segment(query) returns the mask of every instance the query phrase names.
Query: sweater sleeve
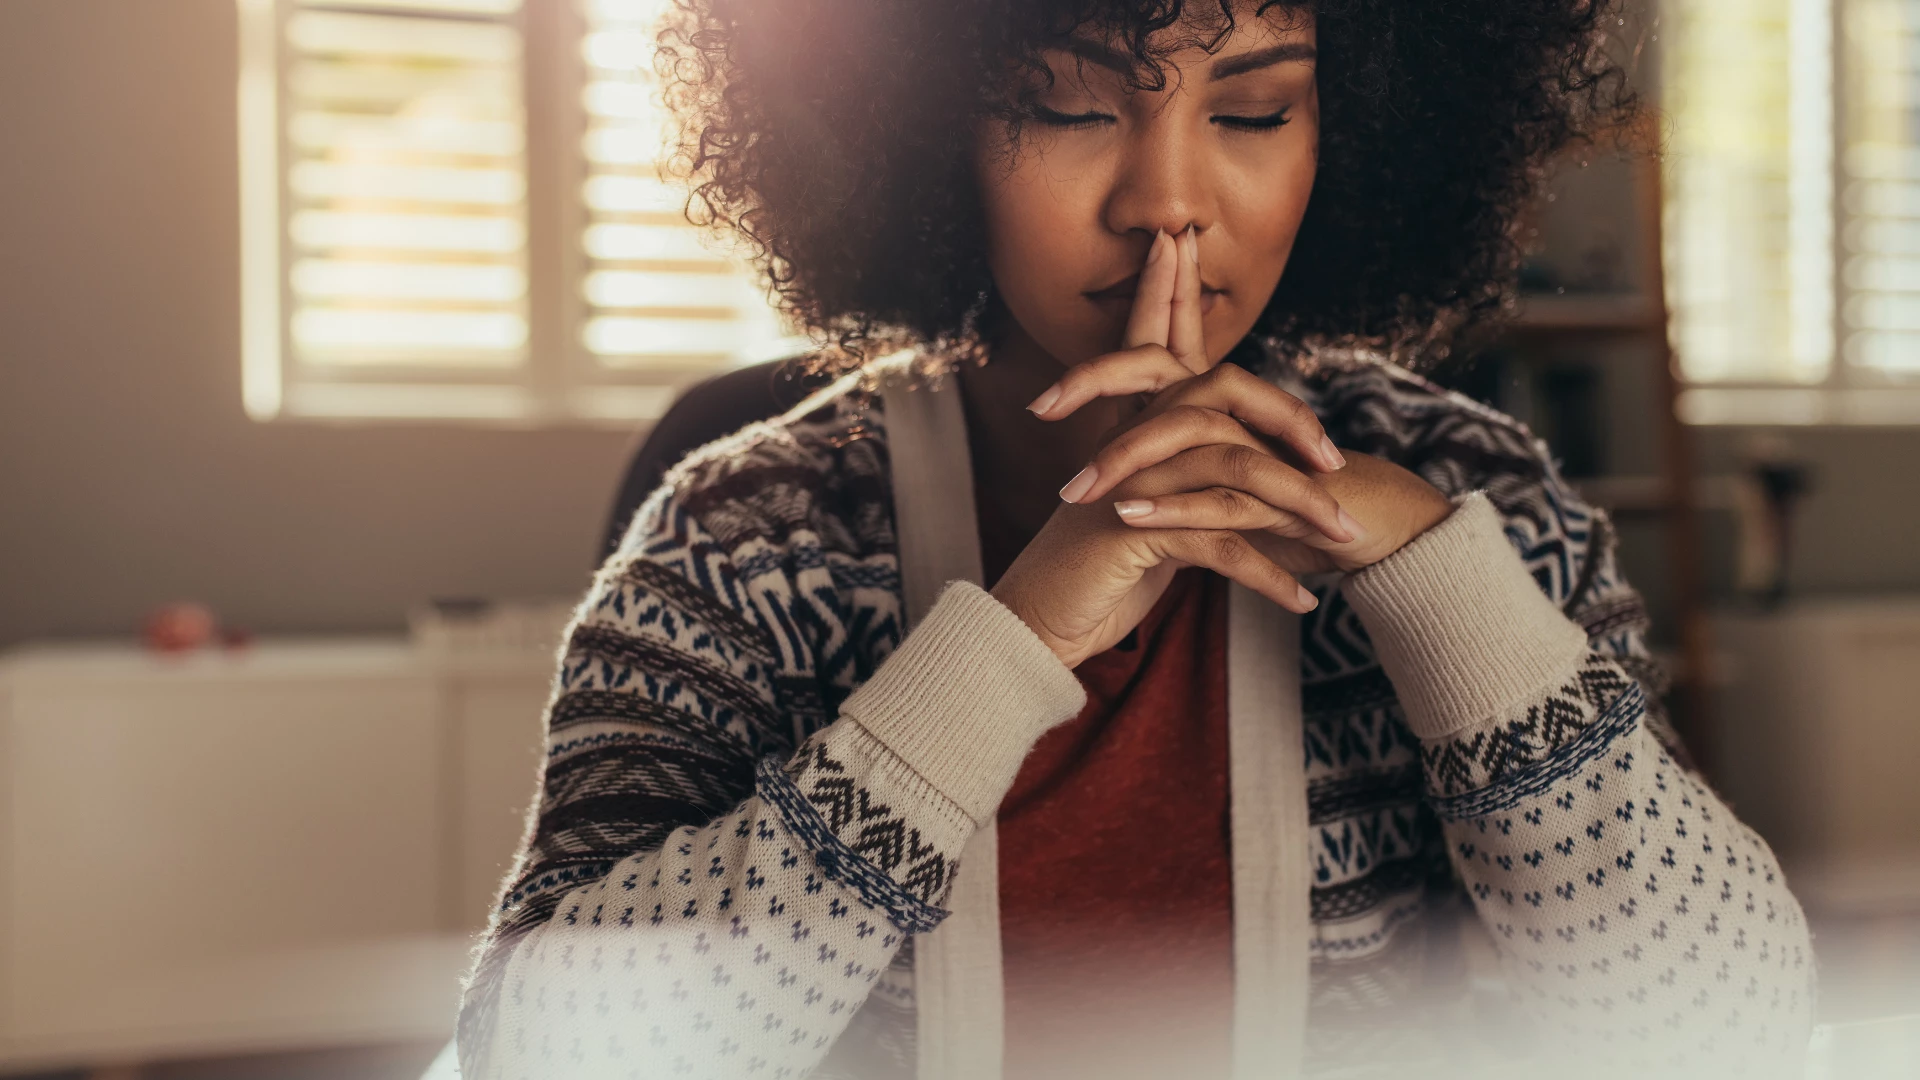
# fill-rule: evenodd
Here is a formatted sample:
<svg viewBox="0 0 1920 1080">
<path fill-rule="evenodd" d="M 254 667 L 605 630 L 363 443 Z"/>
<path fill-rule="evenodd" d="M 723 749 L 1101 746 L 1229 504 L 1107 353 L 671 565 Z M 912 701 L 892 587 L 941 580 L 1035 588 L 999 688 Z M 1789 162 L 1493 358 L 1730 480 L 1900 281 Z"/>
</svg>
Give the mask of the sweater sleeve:
<svg viewBox="0 0 1920 1080">
<path fill-rule="evenodd" d="M 462 1006 L 458 1043 L 465 1077 L 804 1076 L 821 1061 L 907 937 L 938 925 L 967 838 L 990 817 L 1038 734 L 1079 712 L 1085 694 L 1077 680 L 1014 614 L 972 583 L 952 582 L 923 620 L 820 729 L 796 747 L 781 737 L 799 725 L 780 711 L 779 679 L 788 678 L 759 604 L 780 604 L 766 589 L 750 589 L 710 536 L 668 501 L 606 566 L 572 626 L 550 707 L 542 791 L 519 864 L 479 950 Z"/>
<path fill-rule="evenodd" d="M 1769 848 L 1673 756 L 1649 724 L 1650 688 L 1634 676 L 1648 668 L 1639 630 L 1601 612 L 1576 624 L 1548 594 L 1561 574 L 1609 582 L 1615 607 L 1627 594 L 1600 528 L 1598 543 L 1570 553 L 1584 564 L 1533 574 L 1484 492 L 1462 497 L 1449 517 L 1389 558 L 1350 577 L 1344 589 L 1369 632 L 1419 742 L 1428 800 L 1443 825 L 1449 856 L 1500 959 L 1505 980 L 1531 1023 L 1533 1046 L 1573 1067 L 1612 1075 L 1704 1066 L 1733 1075 L 1799 1075 L 1812 1017 L 1812 963 L 1806 924 Z"/>
</svg>

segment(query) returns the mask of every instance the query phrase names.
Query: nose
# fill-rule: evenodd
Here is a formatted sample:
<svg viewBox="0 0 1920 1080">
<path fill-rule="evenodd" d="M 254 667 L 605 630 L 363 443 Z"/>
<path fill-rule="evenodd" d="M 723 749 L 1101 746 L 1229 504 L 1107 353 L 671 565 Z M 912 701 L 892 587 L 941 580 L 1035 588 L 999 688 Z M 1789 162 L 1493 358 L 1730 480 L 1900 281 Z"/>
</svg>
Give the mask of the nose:
<svg viewBox="0 0 1920 1080">
<path fill-rule="evenodd" d="M 1106 226 L 1118 235 L 1141 234 L 1149 240 L 1158 229 L 1175 235 L 1190 226 L 1203 233 L 1214 224 L 1215 205 L 1208 181 L 1210 170 L 1204 159 L 1203 139 L 1193 138 L 1178 121 L 1179 108 L 1164 108 L 1154 118 L 1140 125 L 1122 146 L 1103 214 Z"/>
</svg>

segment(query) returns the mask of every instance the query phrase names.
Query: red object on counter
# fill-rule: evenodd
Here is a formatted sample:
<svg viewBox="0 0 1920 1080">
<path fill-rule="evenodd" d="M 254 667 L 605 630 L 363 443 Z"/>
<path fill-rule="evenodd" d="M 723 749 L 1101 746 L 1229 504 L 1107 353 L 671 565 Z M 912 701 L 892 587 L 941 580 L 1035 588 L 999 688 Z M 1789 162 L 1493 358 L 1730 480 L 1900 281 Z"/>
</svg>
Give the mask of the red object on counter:
<svg viewBox="0 0 1920 1080">
<path fill-rule="evenodd" d="M 217 625 L 214 613 L 204 605 L 193 603 L 174 603 L 159 608 L 148 617 L 144 627 L 144 639 L 148 648 L 162 652 L 182 652 L 194 650 L 208 644 L 215 636 Z"/>
</svg>

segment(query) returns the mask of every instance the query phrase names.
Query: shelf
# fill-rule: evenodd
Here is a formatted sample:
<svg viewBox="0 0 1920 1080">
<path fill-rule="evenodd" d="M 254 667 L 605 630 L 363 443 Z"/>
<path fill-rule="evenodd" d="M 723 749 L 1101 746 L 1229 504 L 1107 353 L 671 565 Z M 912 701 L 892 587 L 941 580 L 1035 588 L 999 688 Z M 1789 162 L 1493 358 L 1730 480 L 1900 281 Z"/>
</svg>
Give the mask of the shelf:
<svg viewBox="0 0 1920 1080">
<path fill-rule="evenodd" d="M 1533 294 L 1521 296 L 1518 318 L 1510 325 L 1510 332 L 1538 334 L 1565 333 L 1654 333 L 1664 328 L 1662 309 L 1648 298 L 1634 293 Z"/>
<path fill-rule="evenodd" d="M 1671 502 L 1666 493 L 1666 485 L 1662 478 L 1655 476 L 1612 476 L 1577 479 L 1573 482 L 1583 496 L 1594 504 L 1617 514 L 1651 514 L 1662 513 L 1669 509 Z"/>
<path fill-rule="evenodd" d="M 1667 494 L 1665 481 L 1657 476 L 1602 476 L 1572 479 L 1572 483 L 1588 501 L 1618 516 L 1648 516 L 1668 513 L 1672 508 L 1672 501 Z M 1696 510 L 1724 510 L 1734 508 L 1734 477 L 1725 475 L 1696 477 L 1693 503 Z"/>
</svg>

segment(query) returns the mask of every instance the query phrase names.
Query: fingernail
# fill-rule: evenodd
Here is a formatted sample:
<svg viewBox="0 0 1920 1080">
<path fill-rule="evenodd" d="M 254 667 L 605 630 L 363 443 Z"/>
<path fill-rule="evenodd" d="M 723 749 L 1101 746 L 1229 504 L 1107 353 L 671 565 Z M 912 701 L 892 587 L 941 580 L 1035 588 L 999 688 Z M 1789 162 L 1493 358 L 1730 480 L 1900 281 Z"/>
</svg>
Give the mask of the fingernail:
<svg viewBox="0 0 1920 1080">
<path fill-rule="evenodd" d="M 1094 465 L 1089 465 L 1076 474 L 1059 492 L 1061 498 L 1068 503 L 1076 502 L 1093 487 L 1097 479 L 1097 470 Z"/>
<path fill-rule="evenodd" d="M 1352 537 L 1354 542 L 1363 539 L 1366 534 L 1364 528 L 1343 508 L 1339 508 L 1337 519 L 1340 524 Z"/>
<path fill-rule="evenodd" d="M 1161 243 L 1161 239 L 1165 235 L 1163 230 L 1157 230 L 1154 239 L 1151 244 L 1146 262 L 1147 267 L 1155 264 L 1163 257 L 1164 249 Z"/>
<path fill-rule="evenodd" d="M 1320 452 L 1326 463 L 1336 470 L 1342 468 L 1346 465 L 1346 460 L 1332 442 L 1329 436 L 1323 434 L 1320 446 Z"/>
<path fill-rule="evenodd" d="M 1154 506 L 1152 500 L 1118 500 L 1114 505 L 1117 512 L 1123 519 L 1130 519 L 1145 516 L 1153 512 Z"/>
<path fill-rule="evenodd" d="M 1047 411 L 1057 402 L 1061 395 L 1061 388 L 1056 384 L 1044 391 L 1025 408 L 1038 415 Z"/>
<path fill-rule="evenodd" d="M 1303 610 L 1309 611 L 1318 606 L 1318 601 L 1314 594 L 1303 585 L 1297 585 L 1299 603 L 1303 606 Z"/>
</svg>

